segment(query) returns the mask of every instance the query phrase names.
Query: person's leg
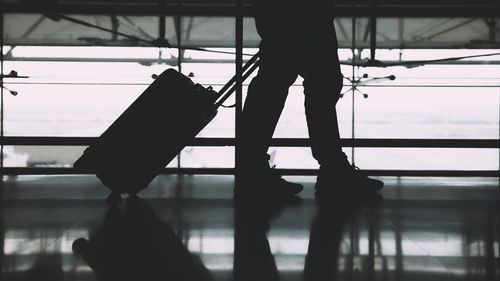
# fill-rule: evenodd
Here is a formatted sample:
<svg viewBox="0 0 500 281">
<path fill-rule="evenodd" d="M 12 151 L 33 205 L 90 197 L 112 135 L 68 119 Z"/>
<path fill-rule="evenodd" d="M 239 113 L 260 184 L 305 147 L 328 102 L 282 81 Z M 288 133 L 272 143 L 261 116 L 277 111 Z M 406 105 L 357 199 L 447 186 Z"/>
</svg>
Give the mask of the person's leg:
<svg viewBox="0 0 500 281">
<path fill-rule="evenodd" d="M 261 55 L 260 68 L 257 75 L 250 83 L 242 115 L 242 137 L 241 141 L 242 163 L 243 167 L 253 167 L 267 163 L 267 151 L 276 126 L 284 106 L 288 93 L 288 89 L 296 79 L 298 75 L 288 64 L 292 59 L 279 50 L 279 46 L 267 46 L 265 42 L 261 46 Z"/>
<path fill-rule="evenodd" d="M 296 80 L 298 73 L 290 63 L 293 58 L 277 40 L 271 40 L 271 44 L 264 40 L 260 49 L 260 68 L 257 75 L 250 84 L 242 115 L 242 126 L 240 143 L 241 153 L 237 191 L 255 193 L 259 196 L 263 195 L 270 196 L 287 196 L 299 193 L 302 189 L 302 185 L 286 181 L 274 170 L 269 167 L 267 151 L 276 126 L 284 106 L 290 85 Z"/>
<path fill-rule="evenodd" d="M 331 34 L 326 30 L 324 35 L 309 39 L 311 44 L 307 46 L 308 53 L 315 55 L 305 59 L 301 64 L 301 69 L 300 74 L 304 79 L 303 83 L 305 98 L 305 110 L 309 136 L 310 137 L 312 154 L 320 165 L 338 165 L 340 161 L 345 164 L 346 160 L 341 148 L 337 116 L 335 106 L 339 99 L 343 84 L 343 78 L 337 53 L 337 46 L 335 33 Z"/>
<path fill-rule="evenodd" d="M 334 72 L 329 76 L 323 75 L 304 77 L 305 109 L 306 117 L 312 152 L 313 155 L 320 165 L 336 164 L 340 160 L 344 160 L 340 142 L 340 137 L 336 110 L 335 105 L 338 99 L 338 95 L 341 88 L 342 78 L 339 73 Z"/>
<path fill-rule="evenodd" d="M 318 26 L 312 27 L 318 32 L 309 39 L 308 52 L 316 56 L 307 58 L 301 65 L 300 73 L 304 79 L 305 109 L 312 151 L 313 155 L 320 165 L 320 171 L 316 185 L 316 189 L 325 189 L 329 191 L 340 187 L 331 188 L 334 184 L 349 188 L 345 190 L 354 190 L 376 191 L 382 189 L 383 183 L 365 176 L 349 163 L 341 148 L 337 116 L 335 106 L 339 99 L 343 83 L 337 51 L 337 42 L 332 22 L 324 28 Z"/>
</svg>

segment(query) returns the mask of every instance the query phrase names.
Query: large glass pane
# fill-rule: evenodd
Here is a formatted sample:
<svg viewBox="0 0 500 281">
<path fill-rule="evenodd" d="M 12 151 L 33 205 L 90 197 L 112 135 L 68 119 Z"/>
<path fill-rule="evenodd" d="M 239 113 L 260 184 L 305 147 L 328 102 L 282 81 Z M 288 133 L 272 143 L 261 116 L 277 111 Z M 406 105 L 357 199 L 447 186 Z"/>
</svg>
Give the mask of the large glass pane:
<svg viewBox="0 0 500 281">
<path fill-rule="evenodd" d="M 355 124 L 356 136 L 362 138 L 444 138 L 499 139 L 499 113 L 500 81 L 497 74 L 500 70 L 498 65 L 480 64 L 487 59 L 496 59 L 500 56 L 488 58 L 474 58 L 474 61 L 468 60 L 462 61 L 450 60 L 451 65 L 446 64 L 436 65 L 420 63 L 407 67 L 365 68 L 359 69 L 361 78 L 364 73 L 368 78 L 362 78 L 358 89 L 363 93 L 357 93 L 355 107 Z M 377 54 L 382 59 L 392 60 L 398 55 L 407 60 L 428 60 L 489 53 L 493 50 L 470 50 L 466 51 L 454 50 L 438 51 L 432 50 L 402 50 L 398 51 L 380 50 Z M 364 99 L 362 94 L 368 94 L 368 98 Z M 392 74 L 396 80 L 388 79 Z"/>
<path fill-rule="evenodd" d="M 235 31 L 235 17 L 209 17 L 199 16 L 193 17 L 183 16 L 181 19 L 182 23 L 181 24 L 181 43 L 183 46 L 202 47 L 234 47 Z"/>
<path fill-rule="evenodd" d="M 74 162 L 82 155 L 87 146 L 65 146 L 61 145 L 55 146 L 33 146 L 15 145 L 13 146 L 4 146 L 4 156 L 3 163 L 4 167 L 72 167 Z M 178 163 L 178 159 L 177 157 L 168 164 L 168 167 L 177 167 Z"/>
<path fill-rule="evenodd" d="M 445 148 L 355 148 L 354 163 L 362 169 L 387 170 L 496 170 L 499 168 L 498 161 L 499 149 L 493 149 Z M 316 160 L 312 157 L 310 148 L 306 147 L 302 148 L 298 147 L 272 147 L 268 150 L 271 156 L 271 164 L 279 168 L 313 169 L 318 167 Z M 351 148 L 342 148 L 350 160 L 352 159 Z"/>
<path fill-rule="evenodd" d="M 4 146 L 4 161 L 3 163 L 5 167 L 71 167 L 74 162 L 81 156 L 86 147 L 78 146 Z"/>
<path fill-rule="evenodd" d="M 355 109 L 356 115 L 355 129 L 357 138 L 407 138 L 480 139 L 498 139 L 498 89 L 474 88 L 407 87 L 369 88 L 364 87 L 360 90 L 370 95 L 367 100 L 357 96 Z"/>
<path fill-rule="evenodd" d="M 158 46 L 155 40 L 159 38 L 159 16 L 104 15 L 79 15 L 71 14 L 67 15 L 51 14 L 22 14 L 14 13 L 12 14 L 5 14 L 4 20 L 5 24 L 5 44 L 11 45 L 24 46 L 40 45 L 47 46 Z M 165 18 L 165 39 L 172 43 L 177 41 L 175 29 L 174 18 L 170 16 Z"/>
<path fill-rule="evenodd" d="M 29 76 L 25 79 L 17 78 L 5 79 L 5 86 L 18 93 L 16 96 L 5 94 L 5 135 L 72 136 L 98 136 L 138 97 L 153 80 L 152 75 L 158 74 L 169 66 L 163 65 L 145 66 L 138 63 L 84 62 L 7 61 L 5 65 L 6 72 L 15 71 L 22 76 Z M 36 54 L 48 55 L 44 50 L 29 50 Z M 87 54 L 99 54 L 98 50 L 86 49 Z M 55 51 L 48 47 L 48 52 Z"/>
<path fill-rule="evenodd" d="M 181 66 L 182 71 L 185 75 L 189 75 L 193 81 L 207 87 L 212 86 L 217 92 L 234 76 L 235 72 L 234 59 L 236 55 L 230 54 L 235 52 L 234 48 L 210 49 L 216 51 L 228 52 L 229 54 L 212 53 L 208 52 L 192 51 L 187 51 L 184 53 L 183 62 Z M 199 136 L 206 137 L 234 137 L 235 127 L 235 117 L 234 108 L 220 108 L 216 117 L 207 127 L 200 132 Z M 225 102 L 226 105 L 231 105 L 235 103 L 234 94 L 230 99 Z"/>
<path fill-rule="evenodd" d="M 452 148 L 446 149 L 440 148 L 355 148 L 355 164 L 363 169 L 400 170 L 499 170 L 498 160 L 499 154 L 499 149 L 484 149 Z"/>
<path fill-rule="evenodd" d="M 180 160 L 181 162 L 181 167 L 186 168 L 230 168 L 234 167 L 234 147 L 187 147 L 182 151 Z"/>
</svg>

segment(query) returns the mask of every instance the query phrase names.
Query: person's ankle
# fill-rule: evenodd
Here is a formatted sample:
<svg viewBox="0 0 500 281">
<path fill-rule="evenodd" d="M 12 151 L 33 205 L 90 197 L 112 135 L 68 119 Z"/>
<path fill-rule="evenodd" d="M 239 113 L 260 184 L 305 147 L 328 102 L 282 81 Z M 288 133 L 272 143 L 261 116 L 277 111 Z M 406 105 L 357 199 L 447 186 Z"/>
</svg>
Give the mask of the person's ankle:
<svg viewBox="0 0 500 281">
<path fill-rule="evenodd" d="M 320 166 L 320 170 L 331 170 L 346 169 L 350 167 L 351 167 L 351 165 L 345 153 L 340 153 L 340 154 L 333 156 L 330 157 L 321 161 L 319 161 Z"/>
</svg>

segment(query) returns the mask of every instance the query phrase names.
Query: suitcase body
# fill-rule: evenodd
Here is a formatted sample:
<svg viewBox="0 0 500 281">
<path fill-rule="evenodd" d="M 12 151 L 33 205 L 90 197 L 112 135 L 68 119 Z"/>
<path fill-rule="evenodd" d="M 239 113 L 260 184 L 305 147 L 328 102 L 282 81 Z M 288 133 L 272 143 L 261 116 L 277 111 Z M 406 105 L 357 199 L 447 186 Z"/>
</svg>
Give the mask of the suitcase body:
<svg viewBox="0 0 500 281">
<path fill-rule="evenodd" d="M 188 142 L 196 136 L 215 116 L 217 112 L 216 100 L 219 95 L 209 87 L 205 88 L 199 84 L 195 84 L 187 77 L 173 69 L 167 69 L 147 88 L 93 144 L 86 149 L 84 153 L 74 164 L 75 168 L 95 172 L 98 178 L 115 193 L 125 193 L 134 194 L 145 188 L 164 167 L 175 158 Z"/>
</svg>

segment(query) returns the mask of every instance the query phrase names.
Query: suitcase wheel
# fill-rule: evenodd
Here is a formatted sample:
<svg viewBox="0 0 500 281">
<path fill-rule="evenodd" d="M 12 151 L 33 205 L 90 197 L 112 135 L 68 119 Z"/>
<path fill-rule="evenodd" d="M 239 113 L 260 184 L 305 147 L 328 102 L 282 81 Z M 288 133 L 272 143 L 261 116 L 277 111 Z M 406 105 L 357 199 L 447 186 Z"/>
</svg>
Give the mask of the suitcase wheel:
<svg viewBox="0 0 500 281">
<path fill-rule="evenodd" d="M 72 243 L 72 250 L 74 254 L 78 255 L 82 255 L 86 250 L 89 244 L 89 241 L 84 238 L 79 238 Z"/>
<path fill-rule="evenodd" d="M 106 198 L 107 205 L 111 207 L 119 205 L 121 203 L 122 199 L 121 195 L 118 193 L 113 192 Z"/>
</svg>

